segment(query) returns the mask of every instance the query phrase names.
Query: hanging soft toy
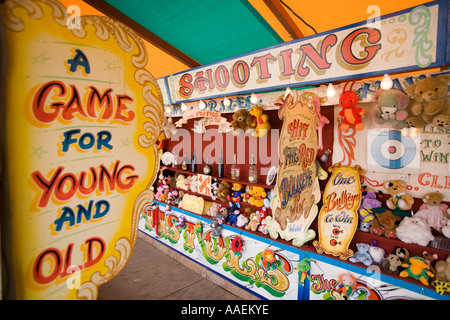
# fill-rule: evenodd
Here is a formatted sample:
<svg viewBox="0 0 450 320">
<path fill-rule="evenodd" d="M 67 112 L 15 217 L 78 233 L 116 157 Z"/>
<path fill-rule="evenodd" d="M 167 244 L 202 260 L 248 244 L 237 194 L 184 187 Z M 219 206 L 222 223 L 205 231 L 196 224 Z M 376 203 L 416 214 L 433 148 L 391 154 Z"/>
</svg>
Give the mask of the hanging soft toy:
<svg viewBox="0 0 450 320">
<path fill-rule="evenodd" d="M 407 94 L 397 89 L 393 89 L 387 90 L 380 89 L 375 92 L 373 99 L 378 103 L 377 109 L 374 115 L 374 122 L 377 124 L 384 124 L 387 122 L 392 124 L 393 128 L 397 129 L 401 129 L 405 127 L 406 123 L 405 121 L 408 117 L 408 112 L 406 109 L 408 105 L 410 100 Z"/>
<path fill-rule="evenodd" d="M 316 130 L 318 130 L 318 140 L 319 138 L 318 150 L 321 150 L 323 147 L 322 134 L 322 130 L 325 124 L 329 124 L 330 122 L 326 117 L 322 116 L 320 112 L 321 108 L 321 104 L 319 99 L 317 98 L 313 98 L 313 102 L 315 106 L 318 117 L 319 123 L 316 127 Z"/>
<path fill-rule="evenodd" d="M 255 130 L 256 131 L 252 133 L 253 136 L 262 137 L 266 136 L 268 132 L 269 132 L 271 128 L 268 115 L 264 114 L 263 115 L 263 110 L 260 106 L 254 105 L 249 112 L 249 114 L 255 117 L 254 124 Z"/>
<path fill-rule="evenodd" d="M 340 127 L 341 131 L 346 132 L 349 130 L 350 126 L 354 127 L 357 130 L 361 130 L 365 127 L 362 122 L 362 117 L 364 114 L 364 109 L 355 106 L 358 104 L 358 97 L 355 91 L 352 90 L 354 83 L 353 81 L 348 91 L 346 88 L 348 83 L 344 84 L 344 88 L 339 100 L 339 103 L 342 108 L 338 115 L 338 119 L 342 120 Z"/>
<path fill-rule="evenodd" d="M 298 271 L 299 280 L 298 281 L 299 284 L 303 285 L 306 278 L 308 278 L 309 281 L 312 282 L 312 280 L 308 274 L 309 271 L 311 267 L 309 262 L 314 260 L 308 258 L 304 258 L 303 260 L 298 263 L 297 268 L 294 269 L 297 271 Z"/>
</svg>

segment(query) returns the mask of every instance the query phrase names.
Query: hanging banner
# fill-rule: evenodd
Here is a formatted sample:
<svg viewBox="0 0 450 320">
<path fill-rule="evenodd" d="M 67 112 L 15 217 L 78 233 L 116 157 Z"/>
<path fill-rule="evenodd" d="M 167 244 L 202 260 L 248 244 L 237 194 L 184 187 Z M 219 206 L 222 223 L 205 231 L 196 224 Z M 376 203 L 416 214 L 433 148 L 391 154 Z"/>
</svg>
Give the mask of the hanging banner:
<svg viewBox="0 0 450 320">
<path fill-rule="evenodd" d="M 359 165 L 353 167 L 336 164 L 328 169 L 332 174 L 323 193 L 323 205 L 320 211 L 318 219 L 319 240 L 314 240 L 313 245 L 319 253 L 325 253 L 337 256 L 344 261 L 355 253 L 348 248 L 357 228 L 358 220 L 358 210 L 361 200 L 361 192 L 360 175 L 365 174 Z"/>
<path fill-rule="evenodd" d="M 272 217 L 266 217 L 266 223 L 270 236 L 275 239 L 279 236 L 286 240 L 293 240 L 293 245 L 300 246 L 315 237 L 315 230 L 308 229 L 318 212 L 317 204 L 320 200 L 320 190 L 317 177 L 318 168 L 315 160 L 317 152 L 318 141 L 316 127 L 318 123 L 318 116 L 315 103 L 310 95 L 310 102 L 302 103 L 300 99 L 294 102 L 292 95 L 288 95 L 285 102 L 279 110 L 279 116 L 283 121 L 279 141 L 279 155 L 280 163 L 278 168 L 276 190 L 279 206 L 272 209 Z"/>
<path fill-rule="evenodd" d="M 304 86 L 359 77 L 372 76 L 413 70 L 444 65 L 446 61 L 446 53 L 447 1 L 435 1 L 388 15 L 355 24 L 328 32 L 292 41 L 194 69 L 158 79 L 164 94 L 164 103 L 169 105 L 186 101 L 196 100 L 240 93 L 266 91 L 280 88 Z"/>
<path fill-rule="evenodd" d="M 6 257 L 8 282 L 14 289 L 14 299 L 96 299 L 98 292 L 97 287 L 117 275 L 129 259 L 137 236 L 139 215 L 144 205 L 153 201 L 153 192 L 148 189 L 155 180 L 159 164 L 155 142 L 161 129 L 163 117 L 162 95 L 156 81 L 144 68 L 147 62 L 147 54 L 142 40 L 124 25 L 102 16 L 79 16 L 76 21 L 71 18 L 63 5 L 56 0 L 36 1 L 24 0 L 18 1 L 6 0 L 2 5 L 3 28 L 8 60 L 7 66 L 5 95 L 2 102 L 5 111 L 6 179 L 9 209 L 1 211 L 10 225 L 2 225 L 2 231 L 10 235 L 10 256 Z"/>
</svg>

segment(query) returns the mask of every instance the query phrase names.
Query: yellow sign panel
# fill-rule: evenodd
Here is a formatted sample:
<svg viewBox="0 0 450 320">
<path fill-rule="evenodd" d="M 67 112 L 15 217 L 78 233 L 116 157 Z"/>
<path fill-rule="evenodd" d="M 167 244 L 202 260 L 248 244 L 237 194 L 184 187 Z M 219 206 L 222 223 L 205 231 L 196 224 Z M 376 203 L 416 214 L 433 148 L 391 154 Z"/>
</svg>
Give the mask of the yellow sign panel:
<svg viewBox="0 0 450 320">
<path fill-rule="evenodd" d="M 361 200 L 361 191 L 360 176 L 366 172 L 358 165 L 354 167 L 336 164 L 328 169 L 332 174 L 323 193 L 323 205 L 319 213 L 318 221 L 319 239 L 314 241 L 313 245 L 319 253 L 325 253 L 337 256 L 344 261 L 355 253 L 348 248 L 357 228 L 358 220 L 358 210 Z"/>
<path fill-rule="evenodd" d="M 147 62 L 147 55 L 144 44 L 138 36 L 125 26 L 106 17 L 96 16 L 70 17 L 64 6 L 57 1 L 7 1 L 3 6 L 3 26 L 8 58 L 5 95 L 6 113 L 7 181 L 8 186 L 13 280 L 16 299 L 96 299 L 98 286 L 114 277 L 126 265 L 136 239 L 139 213 L 144 205 L 153 200 L 153 194 L 149 189 L 155 178 L 160 164 L 154 142 L 159 134 L 163 118 L 162 96 L 156 81 L 144 68 Z"/>
</svg>

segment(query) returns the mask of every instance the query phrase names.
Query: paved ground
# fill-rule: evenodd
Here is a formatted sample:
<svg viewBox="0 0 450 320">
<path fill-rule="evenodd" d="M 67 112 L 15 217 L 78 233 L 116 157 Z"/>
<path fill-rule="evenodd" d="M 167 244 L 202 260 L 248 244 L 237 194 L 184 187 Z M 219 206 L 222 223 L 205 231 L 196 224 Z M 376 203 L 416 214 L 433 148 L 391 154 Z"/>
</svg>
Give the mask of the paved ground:
<svg viewBox="0 0 450 320">
<path fill-rule="evenodd" d="M 122 271 L 113 279 L 99 287 L 99 291 L 98 300 L 242 300 L 239 297 L 224 289 L 198 274 L 169 256 L 165 254 L 146 241 L 138 237 L 129 261 Z"/>
</svg>

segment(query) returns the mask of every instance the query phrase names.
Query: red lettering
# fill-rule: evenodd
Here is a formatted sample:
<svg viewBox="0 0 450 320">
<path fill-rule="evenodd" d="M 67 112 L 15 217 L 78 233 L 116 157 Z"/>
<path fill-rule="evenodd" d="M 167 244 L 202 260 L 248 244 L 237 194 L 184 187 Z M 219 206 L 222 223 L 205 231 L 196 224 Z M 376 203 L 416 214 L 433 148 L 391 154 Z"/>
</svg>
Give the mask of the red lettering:
<svg viewBox="0 0 450 320">
<path fill-rule="evenodd" d="M 307 56 L 313 64 L 320 70 L 328 69 L 331 65 L 326 59 L 327 49 L 335 45 L 337 41 L 336 35 L 332 34 L 326 36 L 322 42 L 320 48 L 320 55 L 316 50 L 310 43 L 302 45 L 299 48 L 302 53 L 302 57 L 298 67 L 298 74 L 303 77 L 305 77 L 309 74 L 310 70 L 309 66 L 304 66 Z"/>
<path fill-rule="evenodd" d="M 126 122 L 130 122 L 135 119 L 135 115 L 134 111 L 130 110 L 128 112 L 128 117 L 122 113 L 128 109 L 128 108 L 124 103 L 123 105 L 122 101 L 129 101 L 133 103 L 134 99 L 126 95 L 117 95 L 117 104 L 116 111 L 114 119 L 117 119 L 122 120 Z"/>
<path fill-rule="evenodd" d="M 230 79 L 228 71 L 226 67 L 221 65 L 215 71 L 215 81 L 218 87 L 222 88 L 226 88 L 228 86 Z"/>
<path fill-rule="evenodd" d="M 90 86 L 91 91 L 90 92 L 87 101 L 87 112 L 90 117 L 95 118 L 97 117 L 96 110 L 100 110 L 104 104 L 106 104 L 101 119 L 106 120 L 112 117 L 113 111 L 113 103 L 111 95 L 112 89 L 107 89 L 101 96 L 98 90 L 94 86 Z M 95 101 L 98 101 L 98 108 L 96 109 Z"/>
<path fill-rule="evenodd" d="M 66 93 L 66 88 L 63 82 L 57 81 L 52 81 L 54 82 L 49 82 L 42 86 L 37 92 L 34 98 L 32 106 L 32 110 L 33 114 L 38 121 L 44 123 L 50 123 L 54 121 L 58 116 L 59 110 L 65 104 L 62 102 L 52 102 L 47 111 L 45 104 L 47 97 L 52 91 L 54 89 L 58 89 L 59 93 L 56 95 L 63 98 Z M 53 110 L 52 112 L 48 112 L 48 110 Z"/>
<path fill-rule="evenodd" d="M 56 248 L 49 248 L 40 254 L 35 261 L 33 268 L 33 277 L 36 282 L 40 284 L 46 284 L 51 282 L 57 278 L 61 271 L 62 267 L 62 263 L 63 257 L 61 252 Z M 45 259 L 52 259 L 54 262 L 51 264 L 53 268 L 52 272 L 48 275 L 44 275 L 42 268 Z"/>
<path fill-rule="evenodd" d="M 192 79 L 192 75 L 187 73 L 182 76 L 181 77 L 179 83 L 180 87 L 179 91 L 182 96 L 187 98 L 191 96 L 193 92 L 193 86 L 191 82 L 193 78 Z"/>
<path fill-rule="evenodd" d="M 214 84 L 212 82 L 210 76 L 211 72 L 212 71 L 208 70 L 208 78 L 204 77 L 203 75 L 203 71 L 200 71 L 196 73 L 196 79 L 194 82 L 194 87 L 198 89 L 200 91 L 204 91 L 207 89 L 205 83 L 207 83 L 208 84 L 210 89 L 212 89 L 214 88 Z"/>
<path fill-rule="evenodd" d="M 251 64 L 252 67 L 257 64 L 259 65 L 259 79 L 267 79 L 271 77 L 271 74 L 269 73 L 268 66 L 268 60 L 274 61 L 278 60 L 271 54 L 269 53 L 265 55 L 260 57 L 254 57 L 254 58 Z"/>
<path fill-rule="evenodd" d="M 292 49 L 288 49 L 288 50 L 281 51 L 280 54 L 282 58 L 282 64 L 283 68 L 282 75 L 285 76 L 289 76 L 295 74 L 295 72 L 292 66 L 291 56 L 293 51 Z"/>
<path fill-rule="evenodd" d="M 366 28 L 362 28 L 356 30 L 351 33 L 344 39 L 342 43 L 340 52 L 343 59 L 349 64 L 354 65 L 358 65 L 366 63 L 372 60 L 376 56 L 377 51 L 381 49 L 381 44 L 374 45 L 381 39 L 381 32 L 377 29 Z M 361 41 L 363 47 L 366 54 L 364 58 L 359 58 L 353 54 L 352 49 L 352 45 L 355 40 L 360 39 L 365 35 L 365 41 Z M 367 44 L 372 44 L 371 46 L 365 45 Z"/>
<path fill-rule="evenodd" d="M 101 95 L 95 87 L 91 86 L 89 88 L 86 101 L 83 101 L 77 87 L 69 84 L 70 90 L 68 90 L 64 83 L 59 81 L 50 81 L 39 88 L 35 94 L 31 108 L 32 113 L 35 119 L 41 123 L 48 124 L 56 120 L 65 124 L 75 118 L 76 113 L 80 119 L 93 118 L 103 120 L 111 119 L 111 123 L 115 120 L 130 122 L 134 120 L 135 116 L 134 111 L 128 109 L 126 102 L 134 102 L 133 98 L 127 95 L 116 95 L 117 99 L 117 103 L 115 107 L 111 95 L 112 89 L 108 89 Z M 96 114 L 97 106 L 100 108 L 106 103 L 102 116 Z"/>
<path fill-rule="evenodd" d="M 86 239 L 85 243 L 87 246 L 87 261 L 84 265 L 84 269 L 94 265 L 102 258 L 104 254 L 106 249 L 106 245 L 105 241 L 99 238 L 91 238 L 87 240 Z M 95 243 L 97 243 L 98 251 L 97 255 L 94 259 L 93 255 L 94 256 Z"/>
<path fill-rule="evenodd" d="M 245 84 L 249 80 L 250 74 L 250 72 L 249 67 L 247 63 L 243 61 L 238 61 L 233 65 L 232 72 L 233 76 L 233 80 L 238 84 L 241 85 Z"/>
<path fill-rule="evenodd" d="M 130 174 L 136 169 L 130 165 L 120 166 L 120 162 L 118 159 L 114 164 L 112 172 L 102 164 L 98 168 L 90 167 L 91 179 L 91 183 L 89 187 L 84 186 L 88 172 L 82 170 L 78 176 L 73 173 L 68 173 L 62 174 L 65 168 L 61 166 L 56 169 L 48 181 L 38 170 L 32 173 L 32 179 L 42 192 L 39 196 L 38 207 L 46 207 L 52 195 L 59 201 L 68 201 L 78 192 L 86 196 L 90 195 L 98 189 L 100 192 L 104 192 L 108 184 L 108 191 L 114 191 L 116 187 L 120 190 L 130 190 L 139 176 Z"/>
</svg>

